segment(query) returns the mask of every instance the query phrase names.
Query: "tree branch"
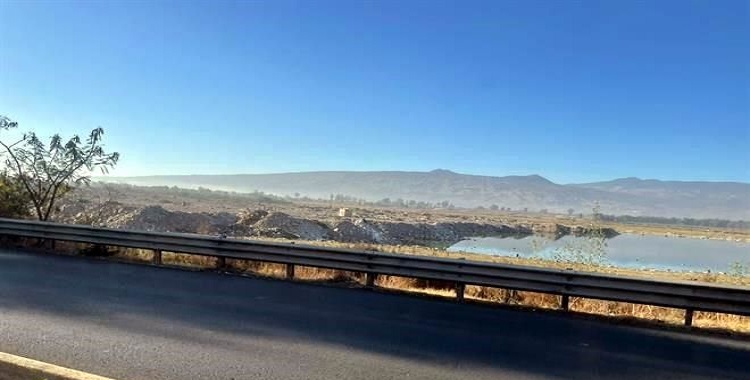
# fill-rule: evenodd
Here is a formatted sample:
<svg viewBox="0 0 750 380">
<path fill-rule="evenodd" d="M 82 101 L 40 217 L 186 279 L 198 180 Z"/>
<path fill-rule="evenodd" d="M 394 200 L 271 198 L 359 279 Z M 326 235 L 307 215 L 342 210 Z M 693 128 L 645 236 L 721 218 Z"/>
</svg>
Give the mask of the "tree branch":
<svg viewBox="0 0 750 380">
<path fill-rule="evenodd" d="M 23 174 L 23 170 L 19 160 L 10 148 L 4 143 L 0 140 L 0 145 L 2 145 L 13 160 L 16 165 L 17 175 L 20 179 L 25 188 L 29 193 L 31 195 L 31 199 L 38 217 L 41 219 L 42 217 L 41 207 L 37 199 L 35 199 L 33 191 L 30 186 L 27 179 Z"/>
</svg>

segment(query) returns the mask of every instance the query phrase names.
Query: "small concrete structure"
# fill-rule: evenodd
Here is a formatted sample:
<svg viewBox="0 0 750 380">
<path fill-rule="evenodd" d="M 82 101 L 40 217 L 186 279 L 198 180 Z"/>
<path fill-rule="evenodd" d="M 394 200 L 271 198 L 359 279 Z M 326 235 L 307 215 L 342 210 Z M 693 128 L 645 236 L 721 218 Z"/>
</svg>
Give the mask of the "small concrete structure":
<svg viewBox="0 0 750 380">
<path fill-rule="evenodd" d="M 339 211 L 338 215 L 341 217 L 351 217 L 352 215 L 352 210 L 348 208 L 340 208 Z"/>
</svg>

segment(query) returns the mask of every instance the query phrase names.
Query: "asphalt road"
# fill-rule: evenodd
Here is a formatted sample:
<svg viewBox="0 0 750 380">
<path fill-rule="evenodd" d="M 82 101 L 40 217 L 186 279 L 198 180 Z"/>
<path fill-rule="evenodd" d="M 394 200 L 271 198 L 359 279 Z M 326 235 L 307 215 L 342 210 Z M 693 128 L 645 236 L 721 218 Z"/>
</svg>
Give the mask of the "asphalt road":
<svg viewBox="0 0 750 380">
<path fill-rule="evenodd" d="M 115 263 L 89 259 L 0 251 L 0 350 L 119 379 L 588 379 L 750 379 L 750 341 L 700 337 L 693 334 L 623 326 L 578 317 L 483 306 L 354 289 Z"/>
</svg>

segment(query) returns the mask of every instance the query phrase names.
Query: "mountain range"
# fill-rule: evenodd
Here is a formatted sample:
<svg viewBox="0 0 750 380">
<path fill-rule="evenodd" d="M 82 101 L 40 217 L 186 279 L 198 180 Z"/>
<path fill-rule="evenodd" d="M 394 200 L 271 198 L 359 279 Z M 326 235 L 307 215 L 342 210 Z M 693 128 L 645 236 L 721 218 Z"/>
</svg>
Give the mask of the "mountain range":
<svg viewBox="0 0 750 380">
<path fill-rule="evenodd" d="M 426 172 L 386 171 L 355 172 L 351 171 L 331 171 L 267 174 L 213 175 L 181 175 L 96 178 L 102 181 L 147 186 L 174 186 L 188 188 L 206 187 L 210 189 L 243 192 L 261 191 L 279 195 L 296 195 L 327 199 L 332 194 L 342 194 L 373 201 L 385 198 L 437 202 L 448 201 L 459 207 L 472 207 L 496 205 L 518 210 L 538 211 L 542 209 L 563 213 L 570 209 L 577 213 L 590 213 L 595 203 L 599 203 L 602 213 L 620 215 L 730 219 L 735 220 L 750 220 L 750 184 L 738 182 L 706 182 L 666 181 L 649 179 L 625 178 L 602 182 L 575 184 L 557 184 L 539 175 L 498 177 L 461 174 L 442 169 Z"/>
</svg>

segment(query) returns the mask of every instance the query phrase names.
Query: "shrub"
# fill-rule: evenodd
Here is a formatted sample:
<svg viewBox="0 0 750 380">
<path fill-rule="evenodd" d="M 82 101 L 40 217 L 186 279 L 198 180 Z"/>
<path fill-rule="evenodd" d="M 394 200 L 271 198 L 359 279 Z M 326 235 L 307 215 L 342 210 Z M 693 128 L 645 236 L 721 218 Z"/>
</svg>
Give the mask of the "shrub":
<svg viewBox="0 0 750 380">
<path fill-rule="evenodd" d="M 31 202 L 23 188 L 21 183 L 4 174 L 0 173 L 0 217 L 13 218 L 24 218 L 30 216 L 30 208 Z"/>
</svg>

